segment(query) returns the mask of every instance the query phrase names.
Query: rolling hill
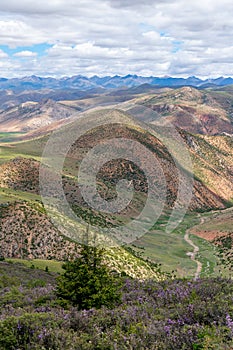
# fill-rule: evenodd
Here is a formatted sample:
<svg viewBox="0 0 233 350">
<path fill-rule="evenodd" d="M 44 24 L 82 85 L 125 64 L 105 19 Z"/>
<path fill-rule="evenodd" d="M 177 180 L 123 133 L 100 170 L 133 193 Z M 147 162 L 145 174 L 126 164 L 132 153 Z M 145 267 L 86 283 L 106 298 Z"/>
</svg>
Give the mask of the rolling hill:
<svg viewBox="0 0 233 350">
<path fill-rule="evenodd" d="M 152 96 L 145 96 L 137 102 L 155 111 L 159 117 L 163 119 L 164 123 L 170 123 L 191 133 L 211 135 L 228 134 L 233 134 L 233 124 L 230 113 L 225 107 L 222 100 L 214 94 L 208 91 L 200 91 L 191 87 L 182 87 L 182 88 L 165 92 L 163 93 Z"/>
<path fill-rule="evenodd" d="M 77 110 L 67 106 L 61 104 L 52 100 L 46 100 L 38 103 L 36 102 L 26 102 L 15 107 L 10 108 L 0 113 L 0 129 L 5 132 L 27 132 L 38 129 L 38 128 L 45 127 L 55 122 L 72 117 L 77 111 Z"/>
<path fill-rule="evenodd" d="M 98 175 L 99 192 L 103 198 L 110 201 L 116 197 L 115 185 L 119 179 L 126 178 L 133 182 L 135 192 L 132 203 L 121 214 L 103 215 L 90 209 L 83 199 L 77 184 L 77 173 L 79 164 L 89 151 L 104 140 L 124 138 L 136 141 L 152 151 L 161 165 L 165 177 L 167 189 L 164 218 L 168 210 L 172 210 L 177 196 L 178 186 L 178 176 L 176 165 L 167 148 L 154 136 L 144 130 L 141 124 L 131 118 L 127 111 L 112 109 L 110 105 L 116 102 L 114 95 L 105 95 L 88 99 L 57 102 L 49 100 L 41 102 L 29 102 L 2 112 L 0 126 L 2 130 L 25 132 L 20 141 L 1 144 L 0 185 L 1 216 L 0 220 L 3 255 L 14 257 L 53 259 L 63 260 L 68 251 L 75 252 L 75 244 L 59 234 L 43 208 L 39 194 L 39 171 L 42 152 L 52 130 L 58 129 L 58 135 L 63 129 L 68 136 L 72 128 L 73 118 L 78 111 L 86 110 L 94 105 L 100 105 L 108 100 L 108 113 L 114 114 L 117 122 L 94 128 L 74 142 L 67 155 L 63 169 L 63 186 L 66 198 L 74 210 L 83 218 L 111 227 L 117 224 L 123 224 L 139 214 L 147 194 L 147 185 L 143 173 L 122 159 L 106 163 Z M 154 110 L 157 117 L 175 124 L 178 132 L 190 153 L 194 169 L 194 179 L 193 196 L 189 207 L 188 218 L 180 229 L 169 236 L 170 248 L 170 262 L 166 262 L 166 241 L 161 233 L 157 233 L 157 226 L 138 244 L 155 246 L 156 256 L 150 252 L 149 256 L 157 263 L 164 263 L 166 271 L 171 271 L 173 266 L 178 267 L 178 272 L 181 276 L 194 274 L 195 266 L 186 255 L 188 248 L 182 237 L 184 228 L 196 225 L 198 216 L 197 212 L 224 209 L 232 205 L 233 193 L 233 167 L 232 126 L 230 114 L 230 105 L 218 91 L 201 91 L 189 87 L 151 91 L 149 95 L 147 85 L 145 94 L 140 88 L 138 96 L 131 95 L 132 102 L 136 102 Z M 143 270 L 143 276 L 151 276 L 157 273 L 151 266 L 123 248 L 118 251 L 109 251 L 109 264 L 122 271 L 129 260 L 127 269 L 133 276 L 133 269 L 138 277 Z M 97 117 L 106 114 L 106 109 L 97 108 L 87 112 Z M 85 126 L 85 114 L 80 113 L 80 123 Z M 153 120 L 147 120 L 153 129 L 156 125 Z M 48 178 L 48 184 L 53 175 L 52 170 Z M 167 224 L 162 220 L 159 229 Z M 213 252 L 208 247 L 211 261 Z M 160 251 L 156 250 L 157 245 L 161 247 Z M 45 234 L 46 226 L 49 237 Z M 64 155 L 57 153 L 58 158 Z M 142 114 L 141 121 L 145 120 Z M 140 153 L 134 155 L 140 157 Z M 182 266 L 178 265 L 182 260 Z"/>
</svg>

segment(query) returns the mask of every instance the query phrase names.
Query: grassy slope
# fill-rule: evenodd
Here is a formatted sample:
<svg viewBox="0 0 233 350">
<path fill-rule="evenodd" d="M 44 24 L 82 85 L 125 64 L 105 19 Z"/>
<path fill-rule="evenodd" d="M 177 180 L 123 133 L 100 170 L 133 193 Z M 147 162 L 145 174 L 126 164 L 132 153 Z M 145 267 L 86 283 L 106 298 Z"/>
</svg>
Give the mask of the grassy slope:
<svg viewBox="0 0 233 350">
<path fill-rule="evenodd" d="M 15 259 L 6 259 L 7 262 L 15 264 L 22 264 L 27 267 L 29 267 L 32 269 L 36 268 L 34 269 L 45 270 L 47 267 L 49 272 L 60 273 L 63 271 L 62 266 L 62 262 L 52 260 L 32 259 L 31 260 L 19 259 L 13 258 Z"/>
<path fill-rule="evenodd" d="M 193 275 L 196 267 L 196 264 L 185 254 L 190 250 L 190 246 L 183 240 L 183 236 L 186 229 L 197 224 L 197 219 L 195 215 L 187 215 L 182 224 L 176 231 L 168 235 L 167 233 L 163 232 L 163 218 L 154 229 L 145 236 L 140 239 L 135 245 L 140 248 L 133 247 L 136 251 L 141 252 L 143 250 L 139 247 L 145 247 L 143 256 L 148 257 L 157 263 L 162 263 L 166 271 L 177 270 L 178 276 Z M 46 142 L 47 137 L 40 138 L 25 142 L 18 142 L 10 145 L 5 144 L 0 147 L 0 162 L 4 162 L 17 156 L 32 157 L 39 160 Z M 204 268 L 203 274 L 216 274 L 218 270 L 217 265 L 217 260 L 213 246 L 208 243 L 205 240 L 198 238 L 198 244 L 200 248 L 200 253 L 203 257 L 202 260 Z M 3 188 L 0 192 L 0 198 L 1 202 L 13 201 L 18 198 L 22 200 L 31 201 L 38 200 L 40 196 L 37 196 L 17 191 L 17 192 Z M 206 143 L 203 139 L 204 142 L 198 142 L 203 152 L 206 147 Z M 212 140 L 210 141 L 211 146 L 208 146 L 208 151 L 214 147 Z M 198 173 L 200 178 L 205 178 Z"/>
<path fill-rule="evenodd" d="M 153 261 L 162 265 L 165 271 L 172 272 L 172 270 L 176 270 L 176 275 L 181 276 L 193 276 L 196 270 L 196 263 L 190 260 L 190 258 L 185 254 L 193 249 L 183 239 L 186 230 L 197 225 L 202 217 L 214 215 L 209 213 L 199 214 L 191 213 L 187 213 L 183 221 L 175 231 L 171 233 L 166 233 L 163 226 L 168 218 L 165 218 L 156 224 L 155 228 L 133 244 L 132 247 L 134 249 L 143 256 L 148 257 Z M 191 235 L 192 241 L 200 248 L 197 258 L 202 262 L 203 266 L 201 277 L 212 276 L 216 276 L 220 273 L 224 276 L 230 276 L 230 270 L 221 264 L 220 260 L 217 253 L 217 249 L 214 245 L 202 238 Z"/>
<path fill-rule="evenodd" d="M 32 193 L 10 189 L 8 188 L 0 188 L 0 203 L 7 203 L 17 201 L 15 200 L 29 201 L 31 202 L 40 201 L 40 196 Z"/>
<path fill-rule="evenodd" d="M 25 133 L 11 132 L 13 133 L 4 132 L 0 132 L 0 142 L 13 142 L 15 140 L 19 137 L 23 136 L 24 134 Z"/>
</svg>

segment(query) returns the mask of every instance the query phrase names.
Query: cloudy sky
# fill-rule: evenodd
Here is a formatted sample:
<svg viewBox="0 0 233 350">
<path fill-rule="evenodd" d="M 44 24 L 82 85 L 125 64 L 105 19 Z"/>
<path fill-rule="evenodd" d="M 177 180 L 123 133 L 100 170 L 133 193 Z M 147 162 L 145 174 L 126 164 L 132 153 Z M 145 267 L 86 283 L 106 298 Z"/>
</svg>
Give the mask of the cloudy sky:
<svg viewBox="0 0 233 350">
<path fill-rule="evenodd" d="M 233 76 L 233 0 L 189 0 L 64 0 L 42 0 L 38 1 L 26 0 L 1 0 L 0 5 L 0 77 L 9 77 L 24 76 L 34 74 L 42 76 L 52 76 L 56 77 L 79 74 L 91 76 L 96 74 L 100 76 L 117 74 L 122 75 L 130 74 L 162 76 L 166 75 L 187 77 L 193 75 L 202 77 Z"/>
</svg>

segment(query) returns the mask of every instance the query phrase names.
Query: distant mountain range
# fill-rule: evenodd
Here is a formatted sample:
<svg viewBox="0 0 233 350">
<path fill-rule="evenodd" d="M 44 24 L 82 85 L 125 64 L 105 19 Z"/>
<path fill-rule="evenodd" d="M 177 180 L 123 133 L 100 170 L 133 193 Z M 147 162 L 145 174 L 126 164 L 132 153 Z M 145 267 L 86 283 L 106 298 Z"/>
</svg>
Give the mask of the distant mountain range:
<svg viewBox="0 0 233 350">
<path fill-rule="evenodd" d="M 229 77 L 221 77 L 214 79 L 209 79 L 203 80 L 194 76 L 186 78 L 162 77 L 146 77 L 135 75 L 117 76 L 119 75 L 102 77 L 96 76 L 90 77 L 90 78 L 80 75 L 69 77 L 65 77 L 58 79 L 50 77 L 41 77 L 33 75 L 28 77 L 18 78 L 13 78 L 9 79 L 5 78 L 0 78 L 0 90 L 8 89 L 18 91 L 45 89 L 78 89 L 84 91 L 94 89 L 100 89 L 129 88 L 136 87 L 144 84 L 159 87 L 179 87 L 183 86 L 204 87 L 233 85 L 233 78 Z"/>
<path fill-rule="evenodd" d="M 38 136 L 56 129 L 60 126 L 71 122 L 73 118 L 77 119 L 80 112 L 89 110 L 98 106 L 113 108 L 119 103 L 123 101 L 131 101 L 133 104 L 147 107 L 146 110 L 153 110 L 153 113 L 149 113 L 149 121 L 147 113 L 140 113 L 140 120 L 153 124 L 155 116 L 163 121 L 163 123 L 171 123 L 177 127 L 191 133 L 207 135 L 233 135 L 233 96 L 232 92 L 223 92 L 227 87 L 222 88 L 220 92 L 218 89 L 199 89 L 189 86 L 175 88 L 163 88 L 159 89 L 155 88 L 153 92 L 145 88 L 145 84 L 138 87 L 122 89 L 104 90 L 105 93 L 91 95 L 88 90 L 83 92 L 84 96 L 81 99 L 79 94 L 62 94 L 62 90 L 35 90 L 18 93 L 11 92 L 11 95 L 0 96 L 0 132 L 8 132 L 33 133 L 34 136 Z M 47 98 L 49 91 L 52 93 L 51 98 Z M 69 91 L 76 91 L 77 90 L 67 89 Z M 7 94 L 9 90 L 3 91 Z M 142 93 L 137 94 L 138 90 Z M 56 100 L 52 99 L 56 96 Z"/>
</svg>

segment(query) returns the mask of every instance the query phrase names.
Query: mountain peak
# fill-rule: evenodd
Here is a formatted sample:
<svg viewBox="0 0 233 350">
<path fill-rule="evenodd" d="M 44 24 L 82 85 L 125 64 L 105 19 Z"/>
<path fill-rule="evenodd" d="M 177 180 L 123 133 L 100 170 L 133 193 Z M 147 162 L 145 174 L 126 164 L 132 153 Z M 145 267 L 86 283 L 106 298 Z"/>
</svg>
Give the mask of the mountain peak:
<svg viewBox="0 0 233 350">
<path fill-rule="evenodd" d="M 21 78 L 11 78 L 13 79 L 0 78 L 0 90 L 5 90 L 10 89 L 22 91 L 29 88 L 32 90 L 43 89 L 77 89 L 85 91 L 95 88 L 102 88 L 107 89 L 137 86 L 144 84 L 148 84 L 160 87 L 178 87 L 187 85 L 195 87 L 201 87 L 211 83 L 214 86 L 218 86 L 233 85 L 233 78 L 229 77 L 220 77 L 213 79 L 212 78 L 203 80 L 195 76 L 191 76 L 187 78 L 166 76 L 160 77 L 146 77 L 135 74 L 128 74 L 124 76 L 117 75 L 111 76 L 101 76 L 95 75 L 89 78 L 81 74 L 68 77 L 55 78 L 47 77 L 40 77 L 36 75 L 28 76 Z"/>
</svg>

